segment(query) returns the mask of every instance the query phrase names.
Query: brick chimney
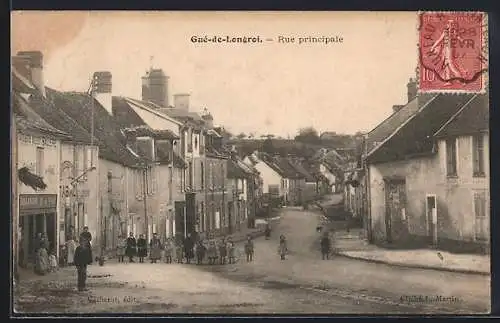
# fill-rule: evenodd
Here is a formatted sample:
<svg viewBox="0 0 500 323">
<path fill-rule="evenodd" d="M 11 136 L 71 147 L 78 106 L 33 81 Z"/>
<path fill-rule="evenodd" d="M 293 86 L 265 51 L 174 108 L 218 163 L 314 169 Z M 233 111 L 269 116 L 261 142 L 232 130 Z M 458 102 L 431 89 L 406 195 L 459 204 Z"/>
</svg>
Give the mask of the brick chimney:
<svg viewBox="0 0 500 323">
<path fill-rule="evenodd" d="M 42 52 L 38 51 L 21 51 L 17 53 L 17 55 L 26 59 L 29 65 L 30 71 L 31 81 L 35 87 L 39 90 L 40 94 L 44 97 L 46 97 L 45 82 L 43 72 L 43 56 Z"/>
<path fill-rule="evenodd" d="M 187 112 L 189 111 L 189 103 L 190 95 L 188 94 L 182 93 L 184 94 L 176 94 L 172 97 L 174 97 L 174 108 L 184 110 Z"/>
<path fill-rule="evenodd" d="M 410 78 L 408 83 L 407 84 L 407 94 L 408 102 L 409 102 L 414 99 L 417 95 L 417 84 L 416 79 L 412 78 Z"/>
<path fill-rule="evenodd" d="M 93 74 L 94 90 L 94 96 L 97 101 L 103 106 L 110 115 L 112 115 L 112 74 L 108 71 L 98 71 Z"/>
</svg>

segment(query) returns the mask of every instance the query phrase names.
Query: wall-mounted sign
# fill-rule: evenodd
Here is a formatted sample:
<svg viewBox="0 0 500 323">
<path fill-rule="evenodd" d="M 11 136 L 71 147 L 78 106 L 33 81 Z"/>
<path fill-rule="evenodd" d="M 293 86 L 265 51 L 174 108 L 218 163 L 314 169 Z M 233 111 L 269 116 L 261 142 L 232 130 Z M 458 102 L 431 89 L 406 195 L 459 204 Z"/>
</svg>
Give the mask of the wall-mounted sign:
<svg viewBox="0 0 500 323">
<path fill-rule="evenodd" d="M 56 212 L 57 200 L 57 194 L 21 194 L 19 197 L 19 209 L 21 215 L 26 215 L 46 213 L 51 213 Z"/>
</svg>

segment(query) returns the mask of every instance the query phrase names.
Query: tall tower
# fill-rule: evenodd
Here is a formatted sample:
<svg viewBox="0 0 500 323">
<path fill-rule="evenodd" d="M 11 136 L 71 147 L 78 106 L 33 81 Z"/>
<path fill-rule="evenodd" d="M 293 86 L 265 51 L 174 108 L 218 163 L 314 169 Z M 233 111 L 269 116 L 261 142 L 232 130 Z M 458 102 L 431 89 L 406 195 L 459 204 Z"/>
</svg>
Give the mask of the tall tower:
<svg viewBox="0 0 500 323">
<path fill-rule="evenodd" d="M 169 103 L 168 100 L 168 76 L 166 76 L 162 69 L 156 69 L 151 66 L 150 68 L 142 78 L 142 100 L 146 101 L 150 101 L 162 107 L 167 108 Z"/>
</svg>

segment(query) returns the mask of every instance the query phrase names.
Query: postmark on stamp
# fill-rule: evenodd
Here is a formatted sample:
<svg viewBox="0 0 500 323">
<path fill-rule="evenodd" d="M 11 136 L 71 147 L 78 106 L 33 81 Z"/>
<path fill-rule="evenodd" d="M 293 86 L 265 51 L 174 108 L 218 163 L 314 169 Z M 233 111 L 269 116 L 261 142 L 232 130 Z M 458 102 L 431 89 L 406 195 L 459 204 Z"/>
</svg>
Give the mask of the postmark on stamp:
<svg viewBox="0 0 500 323">
<path fill-rule="evenodd" d="M 486 14 L 482 12 L 421 12 L 419 16 L 419 24 L 418 29 L 419 35 L 418 52 L 419 58 L 418 79 L 420 92 L 453 92 L 480 93 L 485 91 L 487 82 L 488 60 L 488 44 Z"/>
</svg>

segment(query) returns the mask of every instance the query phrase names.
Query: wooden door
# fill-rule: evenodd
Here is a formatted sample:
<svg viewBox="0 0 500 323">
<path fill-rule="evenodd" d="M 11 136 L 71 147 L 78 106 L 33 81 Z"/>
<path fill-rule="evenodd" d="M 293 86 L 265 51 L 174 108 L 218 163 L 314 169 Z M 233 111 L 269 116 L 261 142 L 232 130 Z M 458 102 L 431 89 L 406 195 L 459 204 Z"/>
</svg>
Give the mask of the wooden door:
<svg viewBox="0 0 500 323">
<path fill-rule="evenodd" d="M 402 239 L 406 233 L 405 216 L 406 193 L 405 188 L 405 180 L 386 180 L 385 184 L 386 206 L 385 222 L 386 232 L 386 239 L 388 243 L 392 243 L 393 241 Z"/>
</svg>

